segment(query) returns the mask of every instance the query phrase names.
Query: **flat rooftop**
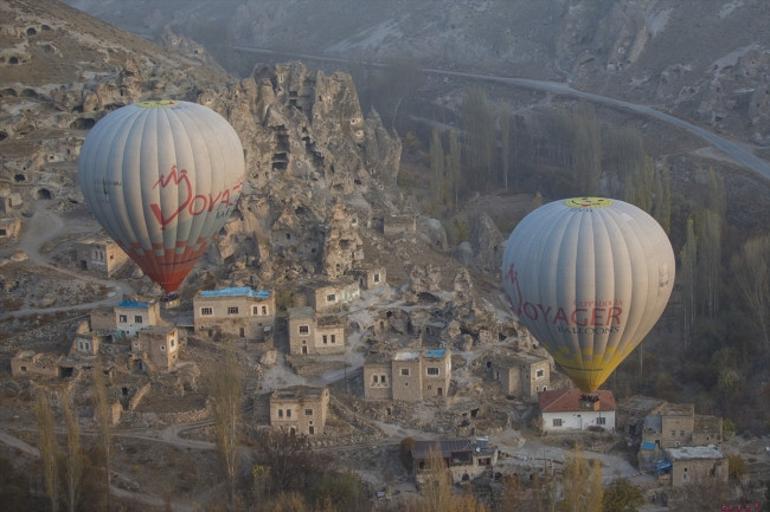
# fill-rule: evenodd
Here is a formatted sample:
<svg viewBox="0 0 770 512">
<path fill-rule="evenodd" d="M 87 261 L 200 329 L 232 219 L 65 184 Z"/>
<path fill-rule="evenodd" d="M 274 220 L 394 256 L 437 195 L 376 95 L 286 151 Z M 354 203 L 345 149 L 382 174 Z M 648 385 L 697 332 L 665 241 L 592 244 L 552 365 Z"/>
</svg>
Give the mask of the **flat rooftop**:
<svg viewBox="0 0 770 512">
<path fill-rule="evenodd" d="M 256 290 L 250 287 L 229 287 L 213 290 L 203 290 L 198 293 L 198 296 L 205 298 L 233 298 L 244 297 L 253 298 L 259 300 L 265 300 L 269 299 L 272 293 L 271 291 L 262 289 Z"/>
<path fill-rule="evenodd" d="M 286 400 L 309 399 L 321 399 L 323 392 L 328 388 L 322 387 L 316 387 L 301 385 L 297 385 L 275 390 L 270 394 L 270 400 Z"/>
<path fill-rule="evenodd" d="M 416 351 L 398 351 L 393 358 L 394 361 L 413 361 L 419 359 L 420 353 Z"/>
<path fill-rule="evenodd" d="M 146 301 L 137 299 L 124 299 L 116 306 L 120 308 L 135 309 L 145 309 L 150 307 L 150 301 Z"/>
<path fill-rule="evenodd" d="M 720 449 L 713 445 L 706 446 L 672 448 L 666 450 L 670 459 L 673 461 L 678 460 L 694 460 L 701 459 L 705 460 L 716 459 L 722 459 L 724 456 Z"/>
</svg>

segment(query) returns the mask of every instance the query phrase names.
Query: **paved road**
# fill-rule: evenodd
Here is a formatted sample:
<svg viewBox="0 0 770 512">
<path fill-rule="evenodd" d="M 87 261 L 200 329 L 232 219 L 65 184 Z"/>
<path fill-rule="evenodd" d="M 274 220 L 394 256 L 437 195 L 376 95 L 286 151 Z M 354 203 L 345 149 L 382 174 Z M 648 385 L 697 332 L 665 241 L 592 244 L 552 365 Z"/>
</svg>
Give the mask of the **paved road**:
<svg viewBox="0 0 770 512">
<path fill-rule="evenodd" d="M 424 73 L 442 76 L 464 78 L 505 84 L 520 88 L 543 91 L 553 94 L 578 98 L 652 118 L 687 131 L 714 147 L 738 164 L 757 173 L 765 178 L 770 180 L 770 162 L 760 158 L 749 149 L 740 144 L 679 118 L 646 105 L 641 105 L 609 97 L 574 89 L 566 83 L 510 77 L 487 74 L 456 71 L 434 68 L 422 68 Z M 280 52 L 268 49 L 240 46 L 231 46 L 235 50 L 252 53 L 269 54 L 294 58 L 347 64 L 356 63 L 372 67 L 385 67 L 383 63 L 369 62 L 360 62 L 350 59 L 308 54 Z"/>
<path fill-rule="evenodd" d="M 107 305 L 113 305 L 119 302 L 123 295 L 133 294 L 133 287 L 121 281 L 100 279 L 91 275 L 80 273 L 54 266 L 47 257 L 40 252 L 41 247 L 47 242 L 59 236 L 75 233 L 92 233 L 93 228 L 85 227 L 77 223 L 66 224 L 60 216 L 48 209 L 46 201 L 38 201 L 34 214 L 26 223 L 22 236 L 15 249 L 22 249 L 35 265 L 49 269 L 79 281 L 85 281 L 113 289 L 106 298 L 88 303 L 44 308 L 33 308 L 27 307 L 0 315 L 0 320 L 12 317 L 18 317 L 81 310 L 89 311 L 96 307 Z M 13 252 L 12 249 L 4 252 Z"/>
</svg>

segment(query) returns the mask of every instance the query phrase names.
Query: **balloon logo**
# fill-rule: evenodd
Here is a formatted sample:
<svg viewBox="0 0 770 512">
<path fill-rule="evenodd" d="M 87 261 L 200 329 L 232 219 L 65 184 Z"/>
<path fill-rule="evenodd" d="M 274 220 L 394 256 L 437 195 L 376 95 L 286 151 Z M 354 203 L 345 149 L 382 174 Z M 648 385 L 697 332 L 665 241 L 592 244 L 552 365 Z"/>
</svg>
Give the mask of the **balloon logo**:
<svg viewBox="0 0 770 512">
<path fill-rule="evenodd" d="M 237 203 L 243 182 L 245 170 L 243 150 L 236 132 L 224 118 L 207 107 L 183 101 L 163 100 L 141 102 L 115 110 L 99 121 L 89 133 L 81 151 L 79 166 L 79 183 L 89 208 L 106 231 L 140 267 L 152 279 L 170 293 L 176 290 L 227 220 Z"/>
<path fill-rule="evenodd" d="M 664 231 L 654 219 L 639 208 L 622 201 L 603 198 L 583 197 L 549 203 L 528 214 L 514 230 L 508 241 L 502 265 L 503 286 L 519 319 L 551 354 L 563 370 L 580 389 L 588 393 L 594 392 L 639 344 L 656 323 L 666 306 L 674 284 L 675 261 L 672 247 Z"/>
</svg>

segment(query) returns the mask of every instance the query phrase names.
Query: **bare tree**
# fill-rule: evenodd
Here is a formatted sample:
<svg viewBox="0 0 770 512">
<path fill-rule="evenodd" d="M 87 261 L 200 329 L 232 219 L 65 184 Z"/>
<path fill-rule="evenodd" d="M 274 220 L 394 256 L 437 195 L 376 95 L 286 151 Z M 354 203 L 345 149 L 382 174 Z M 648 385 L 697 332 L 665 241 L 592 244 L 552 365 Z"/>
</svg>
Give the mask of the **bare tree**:
<svg viewBox="0 0 770 512">
<path fill-rule="evenodd" d="M 720 288 L 721 284 L 722 246 L 722 217 L 717 211 L 704 209 L 696 212 L 695 227 L 698 240 L 698 295 L 701 300 L 701 312 L 709 318 L 715 318 L 719 310 Z"/>
<path fill-rule="evenodd" d="M 98 433 L 98 441 L 102 454 L 104 466 L 104 481 L 105 487 L 104 491 L 106 510 L 110 510 L 111 474 L 111 446 L 112 424 L 112 409 L 108 394 L 108 391 L 103 366 L 100 359 L 97 358 L 92 369 L 92 380 L 95 410 Z"/>
<path fill-rule="evenodd" d="M 600 193 L 600 180 L 602 173 L 602 163 L 601 132 L 600 125 L 593 107 L 583 106 L 572 112 L 572 137 L 574 141 L 572 161 L 575 170 L 576 184 L 576 193 L 583 195 L 595 195 Z"/>
<path fill-rule="evenodd" d="M 445 178 L 445 154 L 441 134 L 438 128 L 433 128 L 431 133 L 430 154 L 431 178 L 431 184 L 433 199 L 433 203 L 437 210 L 444 206 L 447 186 L 447 181 Z"/>
<path fill-rule="evenodd" d="M 216 365 L 212 373 L 209 377 L 210 391 L 216 443 L 219 456 L 228 484 L 230 509 L 234 510 L 236 497 L 236 481 L 239 458 L 238 448 L 241 419 L 242 386 L 243 376 L 233 348 L 227 347 L 223 362 Z"/>
<path fill-rule="evenodd" d="M 431 450 L 428 455 L 426 476 L 422 496 L 406 506 L 409 512 L 487 512 L 486 507 L 477 501 L 475 497 L 471 494 L 456 496 L 453 491 L 453 481 L 441 453 L 436 450 Z"/>
<path fill-rule="evenodd" d="M 467 91 L 463 100 L 462 109 L 462 121 L 465 134 L 464 138 L 466 149 L 465 153 L 467 157 L 468 170 L 476 174 L 472 176 L 466 176 L 466 181 L 481 190 L 491 184 L 493 158 L 496 139 L 495 118 L 486 94 L 482 89 L 474 88 Z"/>
<path fill-rule="evenodd" d="M 601 466 L 595 461 L 587 460 L 580 449 L 576 448 L 570 457 L 565 468 L 563 481 L 564 495 L 559 508 L 565 512 L 602 512 L 603 490 L 601 480 Z"/>
<path fill-rule="evenodd" d="M 505 105 L 500 106 L 501 113 L 499 117 L 501 149 L 501 169 L 503 186 L 506 193 L 509 189 L 509 179 L 511 170 L 512 154 L 512 118 L 509 107 Z"/>
<path fill-rule="evenodd" d="M 65 422 L 67 429 L 67 456 L 65 461 L 67 500 L 67 507 L 70 512 L 74 512 L 77 508 L 83 471 L 83 456 L 80 438 L 80 427 L 77 415 L 74 409 L 71 394 L 67 391 L 62 400 L 62 406 Z"/>
<path fill-rule="evenodd" d="M 59 499 L 58 452 L 53 413 L 47 391 L 42 387 L 38 392 L 35 407 L 38 425 L 38 445 L 43 472 L 46 494 L 50 500 L 51 510 L 54 512 L 58 511 Z"/>
<path fill-rule="evenodd" d="M 462 152 L 457 130 L 450 130 L 449 135 L 449 152 L 447 156 L 447 172 L 450 185 L 450 194 L 452 201 L 453 209 L 457 210 L 459 202 L 459 190 L 462 173 Z"/>
<path fill-rule="evenodd" d="M 731 260 L 732 276 L 736 287 L 741 297 L 751 312 L 751 318 L 756 324 L 762 336 L 765 350 L 770 349 L 770 336 L 768 322 L 770 318 L 770 235 L 765 235 L 748 240 Z"/>
</svg>

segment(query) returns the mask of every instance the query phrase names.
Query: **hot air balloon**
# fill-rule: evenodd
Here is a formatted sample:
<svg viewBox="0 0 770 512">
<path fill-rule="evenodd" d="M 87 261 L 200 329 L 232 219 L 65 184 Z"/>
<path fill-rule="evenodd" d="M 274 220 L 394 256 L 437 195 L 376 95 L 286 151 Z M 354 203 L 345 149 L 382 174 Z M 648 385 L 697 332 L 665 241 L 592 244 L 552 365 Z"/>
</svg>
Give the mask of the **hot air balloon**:
<svg viewBox="0 0 770 512">
<path fill-rule="evenodd" d="M 148 276 L 170 294 L 176 290 L 227 220 L 236 204 L 243 183 L 245 167 L 243 150 L 237 133 L 224 118 L 209 108 L 190 102 L 165 100 L 137 103 L 117 109 L 100 120 L 88 134 L 80 154 L 79 179 L 81 190 L 91 211 L 106 231 L 140 267 Z"/>
<path fill-rule="evenodd" d="M 502 263 L 502 279 L 504 288 L 520 321 L 549 352 L 567 375 L 585 394 L 594 392 L 647 335 L 665 309 L 673 287 L 675 271 L 674 253 L 666 233 L 652 217 L 637 207 L 622 201 L 592 197 L 580 197 L 546 204 L 527 215 L 516 227 L 508 240 Z"/>
</svg>

